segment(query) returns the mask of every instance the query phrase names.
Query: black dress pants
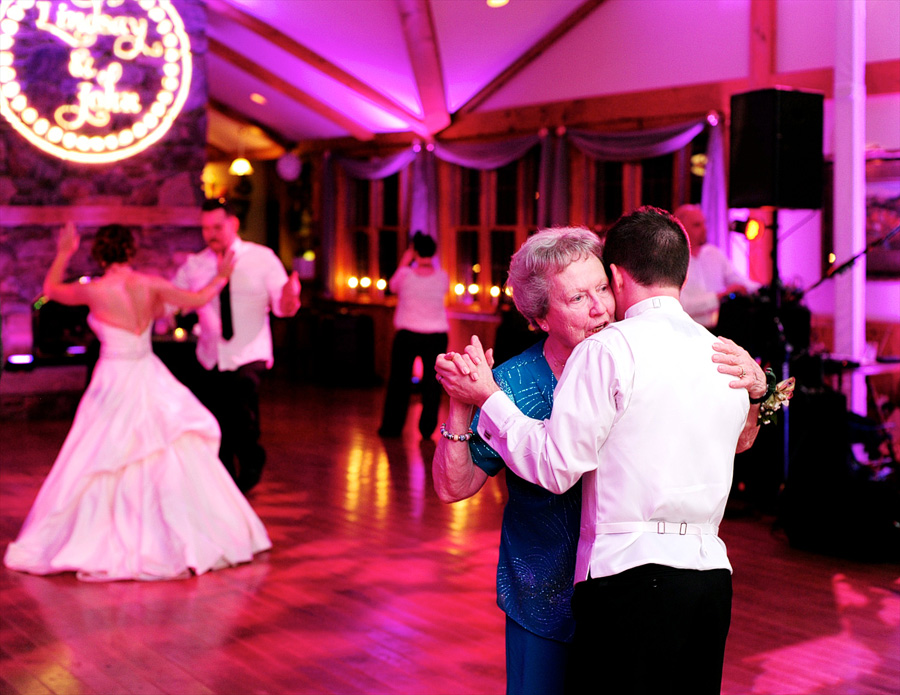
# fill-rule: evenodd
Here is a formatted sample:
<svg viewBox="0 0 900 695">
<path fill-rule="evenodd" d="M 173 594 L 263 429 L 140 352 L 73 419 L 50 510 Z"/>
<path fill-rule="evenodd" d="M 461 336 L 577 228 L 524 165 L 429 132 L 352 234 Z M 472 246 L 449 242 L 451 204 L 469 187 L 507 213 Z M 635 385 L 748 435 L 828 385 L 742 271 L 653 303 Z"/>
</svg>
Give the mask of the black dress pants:
<svg viewBox="0 0 900 695">
<path fill-rule="evenodd" d="M 434 371 L 435 360 L 439 354 L 446 352 L 448 341 L 447 333 L 434 333 L 426 334 L 403 330 L 398 330 L 395 335 L 392 348 L 390 373 L 386 395 L 382 421 L 379 434 L 383 436 L 399 436 L 405 423 L 412 389 L 411 378 L 413 365 L 416 357 L 421 357 L 423 365 L 423 376 L 421 384 L 422 408 L 418 426 L 421 435 L 425 438 L 430 438 L 436 428 L 442 390 Z"/>
<path fill-rule="evenodd" d="M 586 692 L 583 683 L 596 684 L 594 691 L 619 695 L 659 695 L 689 693 L 693 695 L 720 695 L 726 637 L 730 626 L 732 596 L 731 573 L 724 569 L 702 571 L 678 569 L 657 565 L 643 565 L 610 577 L 592 578 L 576 584 L 572 603 L 576 626 L 569 692 Z"/>
<path fill-rule="evenodd" d="M 233 371 L 208 370 L 201 399 L 218 420 L 222 434 L 219 457 L 232 477 L 243 492 L 247 492 L 258 483 L 266 460 L 266 452 L 260 444 L 259 403 L 259 385 L 263 374 L 267 369 L 265 361 L 256 361 L 241 366 Z"/>
</svg>

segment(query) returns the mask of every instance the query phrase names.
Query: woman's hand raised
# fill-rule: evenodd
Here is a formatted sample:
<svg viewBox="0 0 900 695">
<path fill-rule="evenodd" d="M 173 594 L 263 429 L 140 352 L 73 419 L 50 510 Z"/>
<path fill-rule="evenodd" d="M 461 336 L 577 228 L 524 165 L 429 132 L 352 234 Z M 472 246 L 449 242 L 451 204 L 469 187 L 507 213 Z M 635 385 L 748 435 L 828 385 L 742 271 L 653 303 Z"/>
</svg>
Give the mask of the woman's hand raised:
<svg viewBox="0 0 900 695">
<path fill-rule="evenodd" d="M 78 249 L 80 242 L 80 238 L 75 225 L 72 221 L 68 221 L 60 231 L 57 242 L 57 253 L 70 258 Z"/>
</svg>

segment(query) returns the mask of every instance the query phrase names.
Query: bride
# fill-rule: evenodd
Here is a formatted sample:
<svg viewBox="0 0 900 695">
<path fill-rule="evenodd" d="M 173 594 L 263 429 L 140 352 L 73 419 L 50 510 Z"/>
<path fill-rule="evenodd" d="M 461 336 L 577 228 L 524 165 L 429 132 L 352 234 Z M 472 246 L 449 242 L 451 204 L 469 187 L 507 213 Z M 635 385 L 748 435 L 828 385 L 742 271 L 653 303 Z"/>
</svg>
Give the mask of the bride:
<svg viewBox="0 0 900 695">
<path fill-rule="evenodd" d="M 65 442 L 16 539 L 7 549 L 3 563 L 9 568 L 36 574 L 75 571 L 79 579 L 95 581 L 174 579 L 251 560 L 254 554 L 272 547 L 265 528 L 218 459 L 220 432 L 216 420 L 152 353 L 150 328 L 167 304 L 191 309 L 205 304 L 223 288 L 233 267 L 233 258 L 226 254 L 210 284 L 196 292 L 181 290 L 162 278 L 135 272 L 129 263 L 136 250 L 131 230 L 115 224 L 100 228 L 91 253 L 104 270 L 103 276 L 88 283 L 63 283 L 66 266 L 79 245 L 79 235 L 70 221 L 60 233 L 56 255 L 43 285 L 46 297 L 64 304 L 89 306 L 88 323 L 101 342 L 100 357 Z"/>
</svg>

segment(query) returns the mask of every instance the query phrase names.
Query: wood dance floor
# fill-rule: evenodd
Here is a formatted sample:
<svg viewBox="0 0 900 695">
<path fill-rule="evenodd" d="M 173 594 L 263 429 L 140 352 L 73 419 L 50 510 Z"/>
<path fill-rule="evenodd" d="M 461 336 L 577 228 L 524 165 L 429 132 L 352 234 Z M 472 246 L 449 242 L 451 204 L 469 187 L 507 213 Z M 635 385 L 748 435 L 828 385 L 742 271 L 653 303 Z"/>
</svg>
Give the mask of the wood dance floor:
<svg viewBox="0 0 900 695">
<path fill-rule="evenodd" d="M 72 574 L 47 577 L 28 576 L 0 568 L 0 693 L 55 695 L 142 693 L 180 695 L 305 693 L 442 695 L 504 693 L 504 618 L 495 604 L 494 580 L 505 485 L 494 479 L 473 499 L 451 506 L 441 504 L 433 492 L 429 470 L 435 444 L 420 441 L 411 419 L 404 440 L 380 440 L 376 434 L 383 394 L 381 389 L 326 388 L 271 379 L 263 385 L 263 439 L 270 456 L 264 479 L 249 499 L 269 530 L 275 548 L 246 565 L 186 580 L 155 583 L 81 583 Z M 730 695 L 884 695 L 900 693 L 900 565 L 867 564 L 796 551 L 781 534 L 772 532 L 771 518 L 726 519 L 722 531 L 734 565 L 734 608 L 722 691 Z M 69 420 L 0 421 L 0 550 L 15 536 L 68 430 Z M 601 673 L 595 691 L 604 692 Z"/>
</svg>

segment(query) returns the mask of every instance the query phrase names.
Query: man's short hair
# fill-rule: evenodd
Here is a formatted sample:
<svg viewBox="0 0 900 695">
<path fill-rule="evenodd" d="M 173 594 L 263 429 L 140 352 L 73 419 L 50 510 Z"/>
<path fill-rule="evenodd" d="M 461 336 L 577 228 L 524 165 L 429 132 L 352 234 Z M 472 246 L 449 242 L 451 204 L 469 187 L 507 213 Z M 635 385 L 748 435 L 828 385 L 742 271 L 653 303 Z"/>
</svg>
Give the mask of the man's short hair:
<svg viewBox="0 0 900 695">
<path fill-rule="evenodd" d="M 681 223 L 667 211 L 651 206 L 643 206 L 634 212 L 619 218 L 608 231 L 604 245 L 603 260 L 609 275 L 609 265 L 615 265 L 624 270 L 638 283 L 643 286 L 682 287 L 686 278 L 690 256 L 690 249 L 688 237 Z"/>
<path fill-rule="evenodd" d="M 220 209 L 224 210 L 226 217 L 232 217 L 237 218 L 238 216 L 234 206 L 229 200 L 223 197 L 211 198 L 205 199 L 202 205 L 202 212 L 210 212 Z"/>
</svg>

